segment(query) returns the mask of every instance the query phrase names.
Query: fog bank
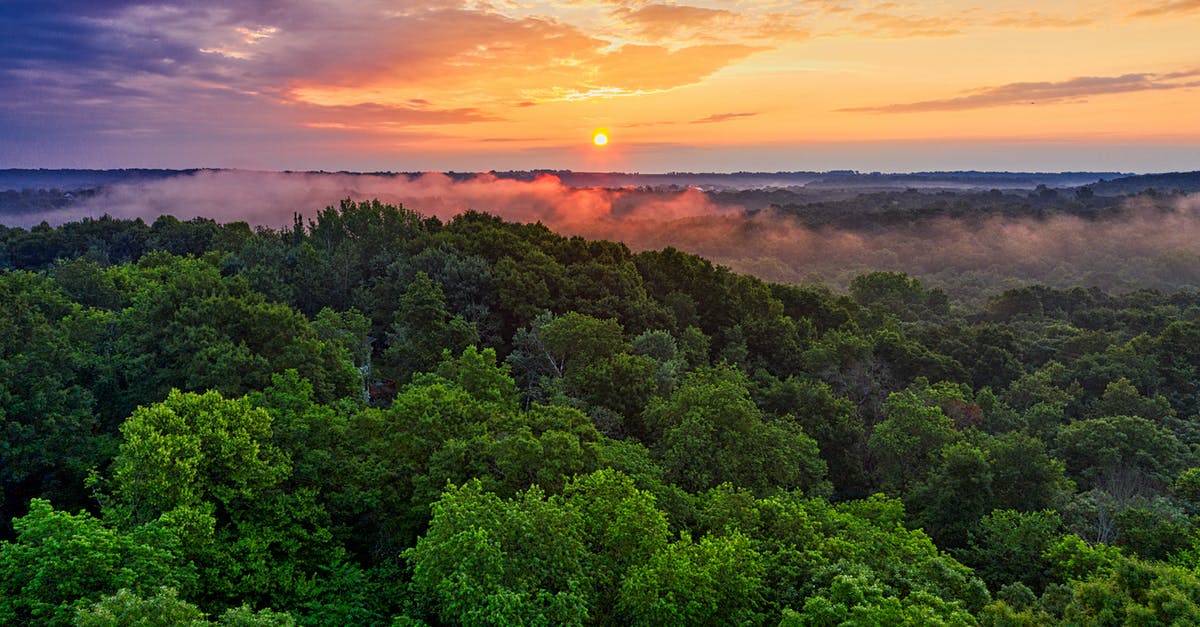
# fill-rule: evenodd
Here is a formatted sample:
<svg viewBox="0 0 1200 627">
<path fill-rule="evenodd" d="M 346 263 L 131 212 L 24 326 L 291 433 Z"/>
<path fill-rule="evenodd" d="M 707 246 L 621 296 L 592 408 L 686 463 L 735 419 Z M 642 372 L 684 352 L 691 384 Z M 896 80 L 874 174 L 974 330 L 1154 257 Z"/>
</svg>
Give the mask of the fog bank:
<svg viewBox="0 0 1200 627">
<path fill-rule="evenodd" d="M 295 213 L 311 218 L 321 209 L 345 198 L 382 200 L 446 220 L 467 210 L 485 211 L 512 221 L 538 221 L 563 234 L 623 241 L 636 251 L 673 246 L 770 280 L 791 282 L 824 281 L 843 286 L 853 275 L 872 269 L 902 270 L 963 296 L 1034 281 L 1061 286 L 1081 284 L 1121 290 L 1136 287 L 1171 289 L 1200 285 L 1200 195 L 1131 200 L 1116 216 L 1093 220 L 1065 214 L 1042 217 L 975 216 L 921 220 L 889 229 L 811 228 L 779 210 L 749 212 L 739 205 L 719 204 L 702 190 L 652 191 L 630 187 L 611 189 L 568 186 L 551 174 L 524 181 L 484 174 L 461 178 L 435 173 L 412 176 L 230 171 L 201 171 L 181 176 L 114 186 L 52 215 L 56 223 L 104 215 L 150 221 L 165 213 L 184 219 L 200 216 L 223 222 L 238 220 L 269 227 L 289 226 Z M 26 216 L 23 221 L 41 220 L 44 216 Z"/>
</svg>

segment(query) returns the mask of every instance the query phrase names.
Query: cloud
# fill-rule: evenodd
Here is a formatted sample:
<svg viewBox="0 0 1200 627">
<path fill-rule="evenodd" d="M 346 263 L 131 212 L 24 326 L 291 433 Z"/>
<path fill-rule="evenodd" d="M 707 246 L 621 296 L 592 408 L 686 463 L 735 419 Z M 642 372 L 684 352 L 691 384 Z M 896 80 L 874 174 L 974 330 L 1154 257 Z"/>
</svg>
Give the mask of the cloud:
<svg viewBox="0 0 1200 627">
<path fill-rule="evenodd" d="M 618 18 L 634 27 L 641 35 L 656 38 L 668 37 L 682 30 L 702 29 L 713 26 L 715 22 L 728 21 L 734 14 L 727 10 L 680 5 L 651 4 L 635 9 L 623 7 L 614 11 Z"/>
<path fill-rule="evenodd" d="M 439 109 L 428 106 L 427 102 L 417 100 L 404 105 L 363 104 L 340 106 L 325 106 L 296 103 L 291 104 L 294 115 L 306 126 L 316 126 L 337 124 L 339 128 L 378 131 L 416 126 L 435 126 L 451 124 L 463 124 L 501 120 L 502 118 L 475 108 Z"/>
<path fill-rule="evenodd" d="M 714 114 L 689 122 L 692 124 L 697 124 L 716 123 L 723 122 L 735 119 L 751 117 L 758 115 L 758 112 L 743 112 L 739 113 L 724 113 Z"/>
<path fill-rule="evenodd" d="M 1079 77 L 1057 82 L 1024 82 L 981 88 L 953 98 L 876 106 L 843 108 L 837 111 L 845 112 L 884 113 L 913 113 L 967 110 L 1015 105 L 1050 104 L 1075 101 L 1091 96 L 1142 91 L 1184 89 L 1200 86 L 1200 80 L 1188 80 L 1200 77 L 1200 69 L 1166 74 L 1135 73 L 1112 77 Z"/>
<path fill-rule="evenodd" d="M 761 46 L 735 44 L 704 44 L 672 50 L 659 46 L 631 45 L 622 46 L 610 54 L 603 55 L 596 60 L 595 82 L 601 85 L 612 85 L 629 90 L 659 90 L 696 82 L 731 63 L 768 48 Z M 670 68 L 670 72 L 664 72 L 662 68 Z"/>
<path fill-rule="evenodd" d="M 961 20 L 938 16 L 910 16 L 879 12 L 865 12 L 856 15 L 853 20 L 857 27 L 873 35 L 896 38 L 919 37 L 940 37 L 960 34 L 966 23 Z"/>
<path fill-rule="evenodd" d="M 1075 15 L 1067 17 L 1047 15 L 1037 11 L 1002 11 L 990 17 L 987 22 L 988 26 L 1003 28 L 1030 29 L 1045 29 L 1074 28 L 1094 24 L 1097 20 L 1094 15 Z"/>
<path fill-rule="evenodd" d="M 0 126 L 28 129 L 53 144 L 139 129 L 175 139 L 228 136 L 240 132 L 282 134 L 304 129 L 356 132 L 373 125 L 390 132 L 409 126 L 453 126 L 498 121 L 516 109 L 547 101 L 609 97 L 663 91 L 694 83 L 767 47 L 759 44 L 704 40 L 662 43 L 619 40 L 614 36 L 539 13 L 501 12 L 512 7 L 454 2 L 395 3 L 391 2 L 328 3 L 305 0 L 118 1 L 110 0 L 53 2 L 10 0 L 0 15 L 0 88 L 9 96 L 0 101 Z M 666 25 L 669 16 L 706 14 L 704 9 L 649 5 L 633 9 L 644 23 Z"/>
<path fill-rule="evenodd" d="M 1131 14 L 1131 17 L 1159 17 L 1184 13 L 1190 13 L 1200 11 L 1200 0 L 1176 0 L 1172 1 L 1155 3 L 1151 6 L 1136 11 Z"/>
</svg>

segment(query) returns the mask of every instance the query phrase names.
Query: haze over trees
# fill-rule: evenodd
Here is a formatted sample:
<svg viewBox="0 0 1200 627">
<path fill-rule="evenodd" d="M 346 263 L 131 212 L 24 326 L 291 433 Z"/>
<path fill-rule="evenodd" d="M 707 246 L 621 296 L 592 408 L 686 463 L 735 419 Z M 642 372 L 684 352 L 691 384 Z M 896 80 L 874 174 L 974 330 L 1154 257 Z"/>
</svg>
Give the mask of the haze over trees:
<svg viewBox="0 0 1200 627">
<path fill-rule="evenodd" d="M 1144 288 L 1173 291 L 1200 285 L 1200 205 L 1193 194 L 1200 190 L 1200 172 L 1129 176 L 1113 173 L 932 172 L 905 174 L 860 173 L 851 171 L 706 174 L 643 174 L 536 171 L 473 173 L 393 173 L 112 170 L 106 171 L 0 170 L 0 223 L 34 228 L 107 215 L 152 223 L 161 215 L 247 222 L 252 226 L 289 227 L 296 212 L 354 196 L 411 206 L 446 221 L 467 210 L 481 209 L 510 221 L 544 223 L 557 233 L 623 242 L 635 252 L 673 247 L 767 280 L 788 283 L 824 283 L 845 291 L 857 275 L 881 270 L 903 272 L 972 306 L 981 306 L 998 291 L 1033 283 L 1064 289 L 1082 285 L 1119 293 Z"/>
<path fill-rule="evenodd" d="M 822 285 L 769 283 L 672 248 L 633 252 L 624 244 L 558 235 L 547 227 L 470 211 L 447 221 L 381 202 L 345 202 L 278 230 L 209 219 L 89 219 L 56 227 L 0 228 L 0 624 L 142 624 L 647 624 L 1189 624 L 1200 622 L 1200 292 L 1023 285 L 966 301 L 897 270 L 862 273 L 838 290 Z"/>
</svg>

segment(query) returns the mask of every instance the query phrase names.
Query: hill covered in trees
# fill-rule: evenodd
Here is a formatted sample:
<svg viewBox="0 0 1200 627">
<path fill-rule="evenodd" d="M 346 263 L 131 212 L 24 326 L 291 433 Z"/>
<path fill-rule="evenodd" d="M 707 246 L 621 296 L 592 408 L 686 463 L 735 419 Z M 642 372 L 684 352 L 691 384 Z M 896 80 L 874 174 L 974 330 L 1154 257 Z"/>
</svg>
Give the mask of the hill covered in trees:
<svg viewBox="0 0 1200 627">
<path fill-rule="evenodd" d="M 1200 292 L 1025 286 L 965 302 L 902 272 L 867 272 L 849 280 L 848 289 L 766 282 L 671 248 L 633 252 L 624 244 L 558 235 L 547 227 L 469 211 L 446 221 L 380 202 L 346 202 L 280 229 L 200 219 L 97 219 L 0 231 L 0 521 L 0 623 L 114 625 L 146 618 L 165 624 L 829 624 L 1188 624 L 1200 621 Z"/>
</svg>

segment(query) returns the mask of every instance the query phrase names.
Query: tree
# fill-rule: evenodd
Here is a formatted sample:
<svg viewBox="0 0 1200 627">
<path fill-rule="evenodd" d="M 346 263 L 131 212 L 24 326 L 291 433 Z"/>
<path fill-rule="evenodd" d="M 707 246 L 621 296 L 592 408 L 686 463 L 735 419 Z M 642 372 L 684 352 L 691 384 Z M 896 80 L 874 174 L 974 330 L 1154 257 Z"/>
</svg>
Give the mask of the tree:
<svg viewBox="0 0 1200 627">
<path fill-rule="evenodd" d="M 161 587 L 149 599 L 136 594 L 128 588 L 122 588 L 114 594 L 104 597 L 88 607 L 78 608 L 75 624 L 82 627 L 119 627 L 127 625 L 136 625 L 144 627 L 200 627 L 211 624 L 200 609 L 194 605 L 178 598 L 175 588 Z"/>
<path fill-rule="evenodd" d="M 477 480 L 458 487 L 450 486 L 433 507 L 433 516 L 427 533 L 403 555 L 411 567 L 414 592 L 425 601 L 424 611 L 441 621 L 462 624 L 582 624 L 588 615 L 588 576 L 584 567 L 587 553 L 575 513 L 562 507 L 558 500 L 548 500 L 536 486 L 509 502 L 484 491 Z"/>
<path fill-rule="evenodd" d="M 218 393 L 193 394 L 173 391 L 164 402 L 138 409 L 122 427 L 124 440 L 112 467 L 112 497 L 104 514 L 121 525 L 157 523 L 182 537 L 181 554 L 198 565 L 205 597 L 202 606 L 233 606 L 248 598 L 264 605 L 295 607 L 304 602 L 313 613 L 345 592 L 338 586 L 355 576 L 354 569 L 343 562 L 344 551 L 332 543 L 329 517 L 312 489 L 285 489 L 292 470 L 289 458 L 273 443 L 272 418 L 268 410 L 254 407 L 247 398 L 227 400 Z M 311 578 L 321 570 L 340 574 L 319 584 Z"/>
<path fill-rule="evenodd" d="M 1166 420 L 1176 415 L 1166 398 L 1159 396 L 1147 398 L 1140 394 L 1136 387 L 1127 378 L 1123 377 L 1106 385 L 1103 395 L 1088 408 L 1085 416 L 1092 418 L 1123 415 L 1140 417 L 1161 425 Z"/>
<path fill-rule="evenodd" d="M 0 624 L 68 624 L 76 611 L 122 588 L 148 592 L 163 585 L 192 589 L 197 585 L 195 568 L 181 556 L 180 538 L 161 525 L 136 526 L 127 531 L 110 529 L 88 513 L 72 514 L 55 510 L 46 500 L 34 499 L 30 504 L 28 514 L 13 521 L 17 534 L 15 541 L 0 543 Z"/>
<path fill-rule="evenodd" d="M 1051 581 L 1051 566 L 1044 555 L 1060 536 L 1063 526 L 1061 518 L 1057 512 L 1050 510 L 1023 512 L 1010 509 L 997 509 L 983 517 L 976 528 L 971 532 L 968 546 L 956 554 L 967 564 L 975 568 L 977 574 L 994 590 L 999 590 L 1003 585 L 1013 582 L 1021 582 L 1039 595 Z"/>
<path fill-rule="evenodd" d="M 212 625 L 224 625 L 240 627 L 293 627 L 297 623 L 291 614 L 266 610 L 255 611 L 246 606 L 226 610 L 215 622 L 206 619 L 204 614 L 197 606 L 178 598 L 175 588 L 161 587 L 150 597 L 140 596 L 124 587 L 115 594 L 105 597 L 89 607 L 78 609 L 74 623 L 80 627 L 120 627 L 130 625 L 142 627 L 202 627 Z"/>
<path fill-rule="evenodd" d="M 902 598 L 889 594 L 885 587 L 868 577 L 840 574 L 826 592 L 807 598 L 801 611 L 785 610 L 780 627 L 800 627 L 806 625 L 956 625 L 974 625 L 975 621 L 970 612 L 957 603 L 948 603 L 934 595 L 918 592 Z"/>
<path fill-rule="evenodd" d="M 1019 431 L 1012 431 L 984 439 L 981 444 L 991 458 L 992 482 L 992 500 L 988 509 L 1012 509 L 1020 511 L 1033 511 L 1058 508 L 1066 501 L 1074 490 L 1074 485 L 1066 476 L 1066 466 L 1061 460 L 1051 457 L 1046 446 L 1041 440 Z"/>
<path fill-rule="evenodd" d="M 87 503 L 81 487 L 89 467 L 106 464 L 115 451 L 115 428 L 97 415 L 96 401 L 89 382 L 102 359 L 93 342 L 99 330 L 111 321 L 103 313 L 85 310 L 68 300 L 52 279 L 24 272 L 0 273 L 0 538 L 10 518 L 21 513 L 31 497 L 50 497 L 77 508 Z"/>
<path fill-rule="evenodd" d="M 926 480 L 915 485 L 906 498 L 915 512 L 914 521 L 927 531 L 940 547 L 957 548 L 965 545 L 970 532 L 992 505 L 992 490 L 993 474 L 991 462 L 986 451 L 969 443 L 960 442 L 945 446 L 939 453 L 940 460 Z"/>
<path fill-rule="evenodd" d="M 122 426 L 123 441 L 113 467 L 114 494 L 120 506 L 134 522 L 148 522 L 171 510 L 198 506 L 208 502 L 231 508 L 262 498 L 290 474 L 290 462 L 271 442 L 271 415 L 264 410 L 253 408 L 246 399 L 227 400 L 216 392 L 197 394 L 172 391 L 164 402 L 138 409 Z"/>
<path fill-rule="evenodd" d="M 370 321 L 357 310 L 352 308 L 342 312 L 337 312 L 329 308 L 322 308 L 311 324 L 317 338 L 323 342 L 344 349 L 354 366 L 359 371 L 364 392 L 371 371 L 372 340 L 369 336 L 370 330 Z"/>
<path fill-rule="evenodd" d="M 615 318 L 601 319 L 574 312 L 568 312 L 547 322 L 541 329 L 542 342 L 550 357 L 558 376 L 564 376 L 573 369 L 592 364 L 623 351 L 625 347 L 623 327 Z"/>
<path fill-rule="evenodd" d="M 946 315 L 950 309 L 946 294 L 940 290 L 927 290 L 919 280 L 898 272 L 874 272 L 855 277 L 850 284 L 850 296 L 862 306 L 881 309 L 903 320 L 928 319 Z"/>
<path fill-rule="evenodd" d="M 1111 570 L 1103 571 L 1093 577 L 1073 584 L 1072 598 L 1063 610 L 1063 621 L 1075 624 L 1171 624 L 1178 625 L 1200 623 L 1200 579 L 1190 570 L 1155 562 L 1146 562 L 1132 558 L 1122 558 Z"/>
<path fill-rule="evenodd" d="M 767 413 L 780 418 L 787 416 L 798 424 L 805 433 L 813 437 L 817 443 L 822 457 L 829 467 L 829 476 L 837 494 L 845 496 L 862 496 L 867 487 L 863 457 L 865 438 L 865 427 L 854 406 L 847 398 L 835 396 L 831 387 L 822 382 L 790 377 L 782 380 L 772 377 L 754 391 L 756 403 Z"/>
<path fill-rule="evenodd" d="M 635 488 L 633 480 L 623 473 L 608 468 L 586 475 L 579 476 L 569 482 L 563 492 L 565 506 L 577 513 L 579 527 L 589 554 L 586 560 L 594 591 L 588 619 L 601 624 L 617 621 L 616 606 L 621 584 L 631 569 L 645 563 L 667 546 L 669 540 L 667 516 L 658 509 L 652 494 Z"/>
<path fill-rule="evenodd" d="M 423 272 L 419 272 L 401 298 L 388 337 L 388 347 L 384 353 L 384 361 L 398 380 L 407 381 L 414 373 L 432 370 L 441 359 L 443 350 L 449 350 L 451 354 L 457 354 L 478 340 L 477 328 L 460 316 L 451 316 L 445 305 L 445 300 L 441 286 L 435 283 Z"/>
<path fill-rule="evenodd" d="M 726 366 L 699 370 L 689 374 L 668 399 L 654 399 L 643 413 L 649 440 L 662 461 L 668 479 L 689 491 L 699 491 L 727 482 L 762 493 L 774 489 L 798 489 L 824 494 L 828 488 L 825 462 L 820 459 L 817 444 L 790 420 L 768 421 L 750 398 L 746 379 L 736 370 Z"/>
<path fill-rule="evenodd" d="M 762 622 L 763 617 L 760 613 L 763 602 L 765 565 L 760 554 L 754 550 L 748 538 L 736 533 L 717 537 L 707 536 L 695 543 L 687 533 L 655 554 L 646 562 L 633 567 L 622 583 L 618 611 L 623 623 L 634 625 L 733 625 Z"/>
<path fill-rule="evenodd" d="M 885 419 L 875 427 L 868 441 L 870 449 L 874 455 L 881 485 L 894 493 L 903 493 L 930 470 L 936 455 L 942 448 L 957 438 L 952 421 L 936 406 L 929 406 L 910 390 L 890 394 L 884 406 Z"/>
<path fill-rule="evenodd" d="M 1117 477 L 1130 476 L 1153 482 L 1169 482 L 1188 464 L 1192 457 L 1189 451 L 1172 433 L 1156 426 L 1148 419 L 1132 416 L 1112 416 L 1073 422 L 1059 430 L 1056 447 L 1073 477 L 1099 487 Z"/>
</svg>

